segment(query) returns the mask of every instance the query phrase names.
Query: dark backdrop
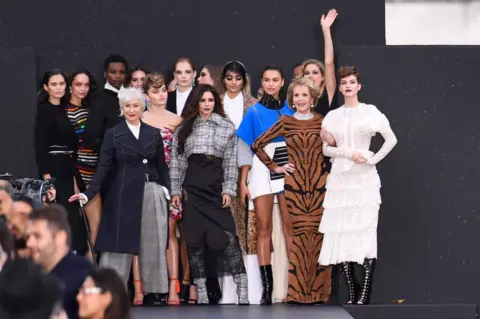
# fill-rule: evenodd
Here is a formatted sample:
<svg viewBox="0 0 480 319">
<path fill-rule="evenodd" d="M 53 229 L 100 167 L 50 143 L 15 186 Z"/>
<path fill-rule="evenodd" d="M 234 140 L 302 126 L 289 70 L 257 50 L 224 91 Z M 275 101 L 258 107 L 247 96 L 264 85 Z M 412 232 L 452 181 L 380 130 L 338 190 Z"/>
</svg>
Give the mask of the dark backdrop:
<svg viewBox="0 0 480 319">
<path fill-rule="evenodd" d="M 35 89 L 36 85 L 35 72 L 35 56 L 32 49 L 0 49 L 0 105 L 1 109 L 0 120 L 0 174 L 8 172 L 18 177 L 33 176 L 37 174 L 37 172 L 33 149 L 33 140 L 34 120 L 36 109 L 35 99 L 36 95 Z"/>
<path fill-rule="evenodd" d="M 13 47 L 33 47 L 37 56 L 39 73 L 55 67 L 67 70 L 77 66 L 85 66 L 101 78 L 103 60 L 111 52 L 123 53 L 132 64 L 139 63 L 160 71 L 170 68 L 176 58 L 185 55 L 193 58 L 196 63 L 222 63 L 234 59 L 242 60 L 254 78 L 255 88 L 259 84 L 256 80 L 261 69 L 267 63 L 279 64 L 290 74 L 293 65 L 307 57 L 323 57 L 323 40 L 319 23 L 320 13 L 327 13 L 330 8 L 337 8 L 339 15 L 334 31 L 335 45 L 385 45 L 385 0 L 304 0 L 300 1 L 272 0 L 210 0 L 206 1 L 190 0 L 135 0 L 70 1 L 58 0 L 41 1 L 33 0 L 2 1 L 0 5 L 0 46 Z"/>
<path fill-rule="evenodd" d="M 387 116 L 398 139 L 398 145 L 378 167 L 382 182 L 383 203 L 380 210 L 379 231 L 379 257 L 373 287 L 372 302 L 388 304 L 397 299 L 406 299 L 406 303 L 478 303 L 480 299 L 480 248 L 480 210 L 479 206 L 480 148 L 480 110 L 476 96 L 478 85 L 480 47 L 448 47 L 426 46 L 409 47 L 396 46 L 392 47 L 345 47 L 340 50 L 341 63 L 357 65 L 363 84 L 360 96 L 363 102 L 376 105 Z M 384 140 L 376 138 L 376 147 Z"/>
</svg>

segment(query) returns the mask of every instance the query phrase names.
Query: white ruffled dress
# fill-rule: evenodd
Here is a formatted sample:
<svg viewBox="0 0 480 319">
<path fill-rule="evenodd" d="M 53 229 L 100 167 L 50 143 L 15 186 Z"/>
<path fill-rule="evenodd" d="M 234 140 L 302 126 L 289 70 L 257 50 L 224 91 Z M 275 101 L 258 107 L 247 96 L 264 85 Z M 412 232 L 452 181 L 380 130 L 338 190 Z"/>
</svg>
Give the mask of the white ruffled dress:
<svg viewBox="0 0 480 319">
<path fill-rule="evenodd" d="M 390 152 L 397 142 L 388 120 L 375 106 L 362 103 L 355 107 L 341 107 L 328 113 L 324 119 L 322 126 L 335 137 L 336 147 L 332 147 L 324 143 L 323 148 L 324 156 L 331 157 L 332 167 L 326 183 L 326 193 L 323 205 L 324 211 L 319 231 L 324 234 L 324 238 L 319 259 L 320 265 L 330 265 L 345 262 L 352 262 L 363 263 L 365 258 L 377 258 L 377 230 L 379 209 L 381 202 L 380 188 L 381 182 L 375 165 L 379 162 Z M 386 141 L 378 152 L 374 154 L 369 150 L 371 139 L 376 133 L 380 133 Z M 368 161 L 358 165 L 351 160 L 353 151 L 361 152 Z"/>
</svg>

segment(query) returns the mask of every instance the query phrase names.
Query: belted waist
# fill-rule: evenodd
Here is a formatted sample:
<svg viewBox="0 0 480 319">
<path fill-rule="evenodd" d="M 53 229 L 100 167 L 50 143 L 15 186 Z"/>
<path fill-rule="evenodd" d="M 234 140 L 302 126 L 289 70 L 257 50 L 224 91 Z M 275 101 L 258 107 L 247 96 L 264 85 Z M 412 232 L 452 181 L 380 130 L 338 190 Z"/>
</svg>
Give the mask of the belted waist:
<svg viewBox="0 0 480 319">
<path fill-rule="evenodd" d="M 55 145 L 51 145 L 53 146 L 49 146 L 48 154 L 51 155 L 69 155 L 74 154 L 74 151 L 69 149 L 67 146 Z"/>
<path fill-rule="evenodd" d="M 152 178 L 149 174 L 145 174 L 145 181 L 146 183 L 151 182 L 157 181 L 159 179 L 157 178 Z"/>
</svg>

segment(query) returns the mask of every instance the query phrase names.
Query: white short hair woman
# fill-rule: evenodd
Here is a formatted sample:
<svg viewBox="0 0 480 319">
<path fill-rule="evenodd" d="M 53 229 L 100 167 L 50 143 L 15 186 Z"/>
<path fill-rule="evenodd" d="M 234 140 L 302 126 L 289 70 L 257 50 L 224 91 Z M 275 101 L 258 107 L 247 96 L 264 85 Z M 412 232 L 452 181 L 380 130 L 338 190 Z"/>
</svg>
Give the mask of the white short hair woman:
<svg viewBox="0 0 480 319">
<path fill-rule="evenodd" d="M 141 121 L 145 106 L 143 91 L 135 88 L 121 88 L 118 94 L 121 114 L 125 119 L 105 133 L 100 156 L 98 168 L 91 185 L 85 193 L 71 196 L 70 201 L 80 200 L 84 203 L 93 198 L 101 189 L 104 194 L 103 211 L 95 249 L 102 252 L 101 266 L 115 269 L 127 284 L 133 256 L 139 255 L 140 265 L 142 275 L 143 291 L 149 295 L 168 293 L 168 276 L 166 258 L 168 227 L 167 197 L 169 197 L 170 182 L 168 168 L 166 164 L 163 143 L 159 130 Z"/>
</svg>

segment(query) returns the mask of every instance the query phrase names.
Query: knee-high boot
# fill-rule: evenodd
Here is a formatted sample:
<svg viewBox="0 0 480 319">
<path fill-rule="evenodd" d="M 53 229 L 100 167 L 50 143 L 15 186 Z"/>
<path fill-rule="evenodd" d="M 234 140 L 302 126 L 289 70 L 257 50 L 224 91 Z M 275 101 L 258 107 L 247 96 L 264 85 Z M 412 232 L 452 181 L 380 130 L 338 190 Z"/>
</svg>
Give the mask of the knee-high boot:
<svg viewBox="0 0 480 319">
<path fill-rule="evenodd" d="M 260 270 L 263 288 L 263 291 L 261 301 L 261 305 L 272 305 L 273 281 L 272 266 L 270 265 L 266 265 L 264 266 L 260 266 Z"/>
<path fill-rule="evenodd" d="M 342 265 L 342 271 L 345 277 L 346 282 L 348 286 L 348 290 L 349 296 L 347 302 L 346 300 L 346 304 L 351 304 L 355 303 L 356 299 L 356 284 L 352 268 L 352 264 L 349 262 L 343 262 Z"/>
<path fill-rule="evenodd" d="M 364 272 L 364 278 L 362 288 L 359 299 L 357 300 L 357 304 L 361 305 L 368 304 L 369 302 L 370 292 L 372 281 L 374 268 L 376 259 L 365 259 L 363 264 Z"/>
</svg>

